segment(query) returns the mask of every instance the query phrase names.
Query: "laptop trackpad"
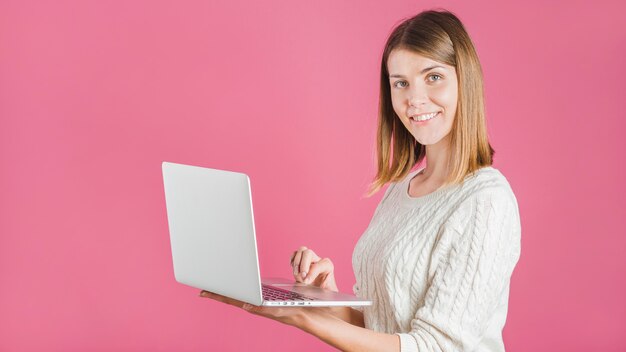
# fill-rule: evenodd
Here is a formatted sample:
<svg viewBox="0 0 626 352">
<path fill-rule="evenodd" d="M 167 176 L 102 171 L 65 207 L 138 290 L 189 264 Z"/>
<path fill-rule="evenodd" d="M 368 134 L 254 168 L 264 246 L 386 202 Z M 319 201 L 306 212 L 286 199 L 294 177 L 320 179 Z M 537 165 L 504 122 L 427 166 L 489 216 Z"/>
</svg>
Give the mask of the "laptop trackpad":
<svg viewBox="0 0 626 352">
<path fill-rule="evenodd" d="M 283 279 L 263 279 L 263 284 L 295 292 L 312 298 L 316 298 L 326 300 L 335 300 L 339 299 L 350 300 L 357 299 L 353 296 L 335 292 L 330 290 L 324 289 L 314 286 Z"/>
</svg>

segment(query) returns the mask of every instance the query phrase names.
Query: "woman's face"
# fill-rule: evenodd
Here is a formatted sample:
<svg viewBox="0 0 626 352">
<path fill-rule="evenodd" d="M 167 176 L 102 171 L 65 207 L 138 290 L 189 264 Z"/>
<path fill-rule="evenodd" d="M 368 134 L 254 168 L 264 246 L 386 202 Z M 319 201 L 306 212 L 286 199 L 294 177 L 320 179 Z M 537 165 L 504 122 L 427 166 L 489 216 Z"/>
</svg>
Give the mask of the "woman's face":
<svg viewBox="0 0 626 352">
<path fill-rule="evenodd" d="M 452 126 L 456 113 L 458 90 L 456 71 L 454 67 L 427 58 L 408 50 L 400 49 L 394 49 L 390 54 L 387 63 L 393 108 L 406 128 L 421 145 L 433 145 L 441 141 L 446 141 Z"/>
</svg>

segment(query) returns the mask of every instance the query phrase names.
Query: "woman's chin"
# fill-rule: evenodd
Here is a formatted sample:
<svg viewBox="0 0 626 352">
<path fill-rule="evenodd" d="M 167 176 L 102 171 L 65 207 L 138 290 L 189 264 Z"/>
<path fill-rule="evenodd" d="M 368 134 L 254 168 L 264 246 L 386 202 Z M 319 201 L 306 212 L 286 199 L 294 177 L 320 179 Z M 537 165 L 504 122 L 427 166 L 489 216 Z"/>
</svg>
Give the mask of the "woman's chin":
<svg viewBox="0 0 626 352">
<path fill-rule="evenodd" d="M 438 144 L 444 140 L 446 136 L 429 136 L 417 135 L 413 134 L 414 137 L 418 143 L 424 146 L 433 146 Z"/>
</svg>

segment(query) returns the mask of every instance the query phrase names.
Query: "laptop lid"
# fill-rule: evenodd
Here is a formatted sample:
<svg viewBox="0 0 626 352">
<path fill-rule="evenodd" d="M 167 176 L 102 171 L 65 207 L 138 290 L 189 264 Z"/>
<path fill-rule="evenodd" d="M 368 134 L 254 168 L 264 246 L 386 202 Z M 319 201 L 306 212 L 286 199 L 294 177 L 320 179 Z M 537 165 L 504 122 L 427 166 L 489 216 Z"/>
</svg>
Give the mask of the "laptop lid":
<svg viewBox="0 0 626 352">
<path fill-rule="evenodd" d="M 247 175 L 241 173 L 166 162 L 162 162 L 162 168 L 175 278 L 180 283 L 213 292 L 256 305 L 261 305 L 263 301 L 262 296 L 249 179 Z"/>
</svg>

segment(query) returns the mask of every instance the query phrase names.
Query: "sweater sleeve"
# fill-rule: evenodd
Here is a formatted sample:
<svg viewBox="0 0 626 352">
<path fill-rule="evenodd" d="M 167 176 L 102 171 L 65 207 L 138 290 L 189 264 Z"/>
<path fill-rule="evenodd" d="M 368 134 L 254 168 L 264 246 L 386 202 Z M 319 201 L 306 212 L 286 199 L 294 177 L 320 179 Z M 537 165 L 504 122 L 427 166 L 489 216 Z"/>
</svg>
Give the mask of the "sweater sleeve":
<svg viewBox="0 0 626 352">
<path fill-rule="evenodd" d="M 407 333 L 397 333 L 401 343 L 401 352 L 416 351 L 424 352 L 429 351 L 451 352 L 456 351 L 472 351 L 482 339 L 490 319 L 498 307 L 501 296 L 508 288 L 513 270 L 519 258 L 521 229 L 517 203 L 511 190 L 491 189 L 482 191 L 465 200 L 455 211 L 444 225 L 442 237 L 449 236 L 450 241 L 440 258 L 426 292 L 424 304 L 418 308 Z"/>
</svg>

